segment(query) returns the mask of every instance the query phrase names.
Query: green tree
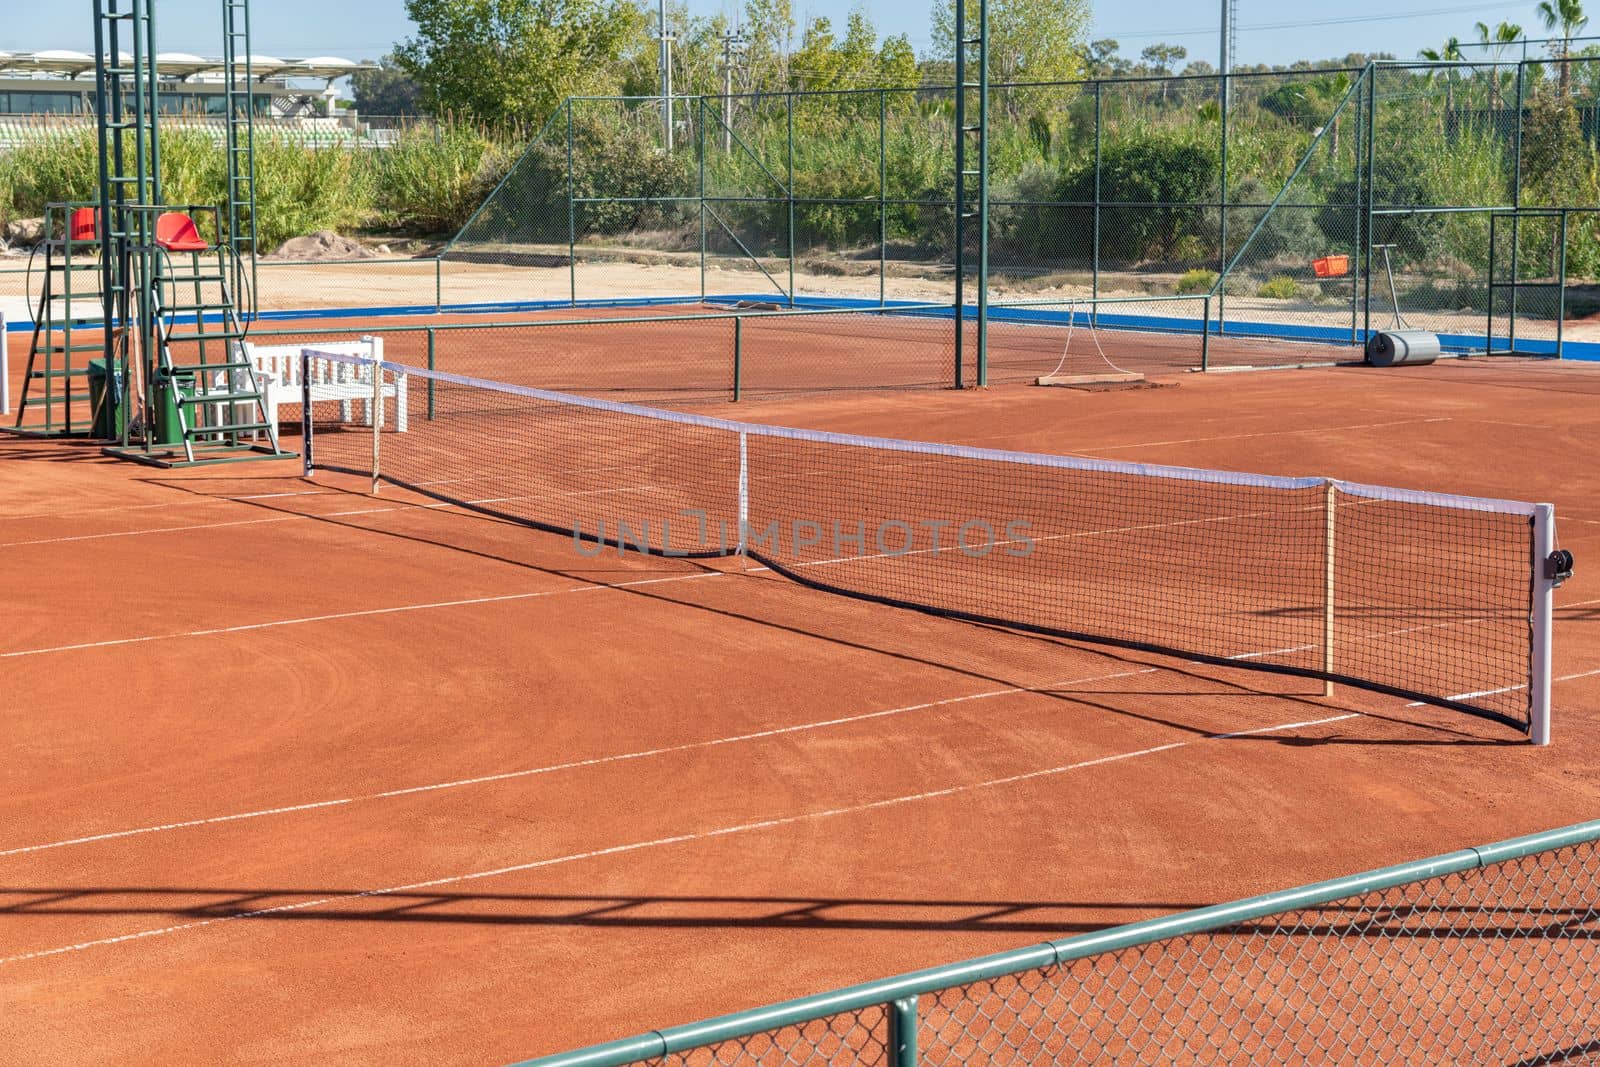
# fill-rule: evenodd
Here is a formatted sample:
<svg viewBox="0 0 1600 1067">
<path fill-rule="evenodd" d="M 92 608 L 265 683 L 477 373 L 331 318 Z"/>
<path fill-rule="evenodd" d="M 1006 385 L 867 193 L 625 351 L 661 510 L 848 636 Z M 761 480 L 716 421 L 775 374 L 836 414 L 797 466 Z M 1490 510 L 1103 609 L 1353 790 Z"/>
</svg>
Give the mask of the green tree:
<svg viewBox="0 0 1600 1067">
<path fill-rule="evenodd" d="M 1508 71 L 1503 73 L 1498 69 L 1507 48 L 1521 39 L 1523 33 L 1522 26 L 1501 20 L 1492 30 L 1485 22 L 1474 23 L 1480 45 L 1490 54 L 1491 62 L 1496 65 L 1490 73 L 1490 107 L 1498 107 L 1506 84 L 1514 79 L 1515 75 Z"/>
<path fill-rule="evenodd" d="M 751 91 L 780 91 L 789 87 L 789 62 L 792 51 L 795 28 L 792 0 L 746 0 L 744 32 L 748 40 L 747 55 Z"/>
<path fill-rule="evenodd" d="M 614 91 L 622 80 L 621 57 L 625 48 L 642 33 L 644 12 L 629 0 L 406 0 L 406 12 L 417 27 L 416 34 L 401 45 L 396 54 L 402 68 L 420 85 L 422 106 L 435 113 L 452 112 L 493 124 L 542 122 L 569 94 Z"/>
<path fill-rule="evenodd" d="M 989 55 L 991 80 L 996 83 L 1069 81 L 1083 77 L 1085 63 L 1084 46 L 1091 15 L 1089 0 L 991 0 L 989 7 Z M 951 57 L 956 53 L 954 0 L 936 0 L 932 14 L 932 33 L 934 52 Z M 965 0 L 969 27 L 976 28 L 978 9 L 977 0 Z"/>
<path fill-rule="evenodd" d="M 1085 48 L 1085 59 L 1087 72 L 1090 77 L 1101 78 L 1128 73 L 1133 65 L 1119 54 L 1120 44 L 1116 39 L 1103 38 L 1090 42 Z"/>
<path fill-rule="evenodd" d="M 1187 49 L 1183 46 L 1164 43 L 1158 43 L 1145 47 L 1140 56 L 1155 74 L 1170 74 L 1176 62 L 1187 57 Z"/>
<path fill-rule="evenodd" d="M 355 104 L 360 114 L 370 116 L 413 116 L 422 113 L 421 91 L 415 81 L 402 68 L 396 55 L 392 53 L 382 59 L 377 68 L 357 71 L 351 78 Z"/>
<path fill-rule="evenodd" d="M 1418 57 L 1437 63 L 1454 63 L 1464 58 L 1458 37 L 1450 36 L 1440 49 L 1427 48 L 1419 50 Z M 1454 91 L 1458 75 L 1458 69 L 1452 66 L 1444 68 L 1442 75 L 1446 90 L 1446 112 L 1454 109 Z M 1426 78 L 1430 83 L 1434 78 L 1434 72 L 1429 71 Z"/>
<path fill-rule="evenodd" d="M 1559 89 L 1562 96 L 1567 97 L 1570 87 L 1570 63 L 1566 62 L 1570 57 L 1572 39 L 1580 34 L 1589 21 L 1587 15 L 1583 12 L 1581 0 L 1541 0 L 1536 10 L 1547 31 L 1559 34 L 1559 40 L 1552 49 L 1560 65 L 1559 78 Z"/>
</svg>

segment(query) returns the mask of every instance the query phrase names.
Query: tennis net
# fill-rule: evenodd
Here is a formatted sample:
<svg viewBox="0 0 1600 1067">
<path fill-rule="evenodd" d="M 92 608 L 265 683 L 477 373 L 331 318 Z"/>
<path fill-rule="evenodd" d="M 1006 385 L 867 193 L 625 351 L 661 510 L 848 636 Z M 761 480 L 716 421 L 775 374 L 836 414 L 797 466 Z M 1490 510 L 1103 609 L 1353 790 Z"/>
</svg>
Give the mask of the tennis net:
<svg viewBox="0 0 1600 1067">
<path fill-rule="evenodd" d="M 1469 711 L 1542 738 L 1547 735 L 1551 601 L 1561 570 L 1551 506 L 1447 495 L 1316 478 L 1277 477 L 883 439 L 744 423 L 480 380 L 393 363 L 372 360 L 309 349 L 302 354 L 304 382 L 345 380 L 410 408 L 404 433 L 395 417 L 350 423 L 348 404 L 318 403 L 307 387 L 305 467 L 359 474 L 472 510 L 565 535 L 591 554 L 607 546 L 689 557 L 744 556 L 810 587 L 968 621 L 1337 682 Z"/>
</svg>

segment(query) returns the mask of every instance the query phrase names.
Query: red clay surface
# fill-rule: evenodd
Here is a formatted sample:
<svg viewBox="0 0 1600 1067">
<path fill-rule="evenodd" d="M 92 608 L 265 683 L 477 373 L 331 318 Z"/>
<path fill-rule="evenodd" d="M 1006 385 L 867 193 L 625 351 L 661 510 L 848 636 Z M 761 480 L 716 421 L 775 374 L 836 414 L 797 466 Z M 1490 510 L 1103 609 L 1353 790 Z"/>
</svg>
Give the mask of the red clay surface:
<svg viewBox="0 0 1600 1067">
<path fill-rule="evenodd" d="M 737 358 L 742 399 L 771 398 L 826 392 L 948 387 L 957 377 L 951 322 L 931 314 L 849 312 L 745 317 L 737 330 L 726 305 L 688 304 L 410 315 L 262 320 L 251 327 L 251 339 L 261 344 L 298 346 L 354 340 L 369 332 L 385 336 L 387 359 L 475 377 L 649 403 L 684 404 L 731 398 Z M 1201 336 L 1108 329 L 1070 331 L 1051 325 L 997 322 L 990 327 L 989 384 L 1024 383 L 1049 374 L 1172 373 L 1201 365 Z M 1359 354 L 1347 346 L 1273 343 L 1238 337 L 1211 337 L 1209 361 L 1214 368 L 1345 361 Z M 11 333 L 15 404 L 21 401 L 20 377 L 27 363 L 28 334 Z M 968 384 L 976 384 L 975 331 L 967 340 L 960 377 Z M 1169 309 L 1134 304 L 1119 314 L 1173 314 Z M 177 362 L 194 362 L 194 344 L 173 345 Z M 73 344 L 96 344 L 99 331 L 78 329 Z M 96 356 L 89 353 L 75 356 L 77 367 Z M 41 409 L 34 408 L 26 422 L 37 423 Z M 188 334 L 194 327 L 180 324 L 172 332 Z M 648 321 L 664 315 L 681 321 Z"/>
<path fill-rule="evenodd" d="M 1600 733 L 1600 479 L 1600 368 L 1470 362 L 1421 368 L 1181 377 L 1178 388 L 1102 393 L 1030 388 L 827 396 L 707 410 L 777 423 L 1013 448 L 1357 480 L 1552 502 L 1579 573 L 1558 592 L 1554 746 L 1536 750 L 1500 726 L 1342 687 L 1323 700 L 1319 685 L 972 627 L 679 560 L 578 556 L 570 542 L 329 476 L 307 484 L 292 461 L 164 473 L 103 459 L 92 446 L 0 439 L 0 604 L 3 608 L 0 829 L 0 1059 L 20 1063 L 500 1063 L 878 976 L 1578 821 L 1600 813 L 1591 753 Z"/>
</svg>

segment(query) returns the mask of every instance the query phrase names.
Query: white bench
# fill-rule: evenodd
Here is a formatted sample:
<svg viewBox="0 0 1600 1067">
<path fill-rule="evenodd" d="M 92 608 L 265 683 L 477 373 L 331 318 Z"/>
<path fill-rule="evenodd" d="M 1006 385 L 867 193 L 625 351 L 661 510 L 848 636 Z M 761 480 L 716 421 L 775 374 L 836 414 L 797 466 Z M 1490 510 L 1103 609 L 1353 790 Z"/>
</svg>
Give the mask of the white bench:
<svg viewBox="0 0 1600 1067">
<path fill-rule="evenodd" d="M 244 347 L 252 363 L 263 394 L 263 404 L 268 421 L 277 424 L 280 405 L 301 405 L 305 395 L 301 378 L 304 348 L 379 361 L 383 360 L 383 338 L 367 336 L 356 342 L 281 345 L 271 346 L 246 343 Z M 312 359 L 309 396 L 312 402 L 339 401 L 341 421 L 354 422 L 355 405 L 361 405 L 362 424 L 384 426 L 385 404 L 373 404 L 372 367 Z M 380 399 L 395 401 L 395 428 L 400 433 L 408 432 L 407 378 L 402 374 L 394 374 L 391 380 L 381 384 Z"/>
</svg>

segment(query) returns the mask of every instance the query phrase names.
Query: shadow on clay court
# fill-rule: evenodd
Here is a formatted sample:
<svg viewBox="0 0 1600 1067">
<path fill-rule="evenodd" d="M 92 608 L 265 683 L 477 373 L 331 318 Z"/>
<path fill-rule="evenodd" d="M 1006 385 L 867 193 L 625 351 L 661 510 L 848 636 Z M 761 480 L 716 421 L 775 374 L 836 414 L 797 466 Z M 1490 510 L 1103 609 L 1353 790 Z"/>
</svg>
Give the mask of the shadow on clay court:
<svg viewBox="0 0 1600 1067">
<path fill-rule="evenodd" d="M 1217 731 L 1144 711 L 1137 711 L 1092 697 L 1138 698 L 1146 703 L 1192 697 L 1275 701 L 1321 718 L 1331 710 L 1358 711 L 1365 717 L 1448 735 L 1449 740 L 1389 739 L 1384 744 L 1467 744 L 1498 745 L 1507 743 L 1442 725 L 1393 717 L 1279 689 L 1256 688 L 1236 678 L 1202 673 L 1180 662 L 1111 646 L 1010 629 L 990 624 L 962 622 L 972 629 L 1043 644 L 1066 652 L 1094 655 L 1113 668 L 1154 668 L 1196 683 L 1192 690 L 1088 690 L 1026 683 L 939 660 L 759 616 L 682 599 L 654 590 L 608 583 L 591 571 L 548 567 L 453 540 L 439 540 L 416 533 L 383 528 L 354 521 L 358 516 L 319 515 L 294 510 L 275 500 L 226 497 L 264 511 L 471 556 L 553 577 L 605 586 L 637 598 L 765 628 L 1024 691 L 1094 711 L 1157 725 L 1202 737 L 1216 738 Z M 526 530 L 520 523 L 467 509 L 449 508 L 450 516 L 504 530 Z M 145 483 L 210 499 L 225 495 L 201 491 L 212 481 L 150 478 Z M 687 565 L 700 573 L 741 577 L 735 572 L 722 571 L 696 561 L 675 557 L 670 562 Z M 319 490 L 365 501 L 372 499 L 364 492 L 322 485 Z M 1255 739 L 1291 743 L 1294 735 L 1282 734 Z M 236 478 L 229 481 L 282 481 L 282 476 L 265 476 L 260 479 Z M 445 509 L 416 507 L 417 513 L 434 515 Z M 1341 743 L 1360 744 L 1365 739 L 1349 737 Z M 910 610 L 884 607 L 885 611 Z M 1250 673 L 1251 680 L 1265 677 Z"/>
<path fill-rule="evenodd" d="M 176 922 L 236 920 L 442 924 L 650 929 L 789 929 L 813 931 L 991 932 L 1065 936 L 1094 932 L 1122 923 L 1205 907 L 1206 903 L 1079 901 L 1070 902 L 674 895 L 575 895 L 398 891 L 384 894 L 346 887 L 225 889 L 213 887 L 0 887 L 0 916 L 145 916 Z M 1501 902 L 1430 905 L 1423 910 L 1366 899 L 1320 906 L 1223 928 L 1210 936 L 1282 935 L 1288 926 L 1297 937 L 1494 938 L 1537 940 L 1551 937 L 1600 940 L 1590 905 L 1553 902 L 1524 907 Z"/>
</svg>

